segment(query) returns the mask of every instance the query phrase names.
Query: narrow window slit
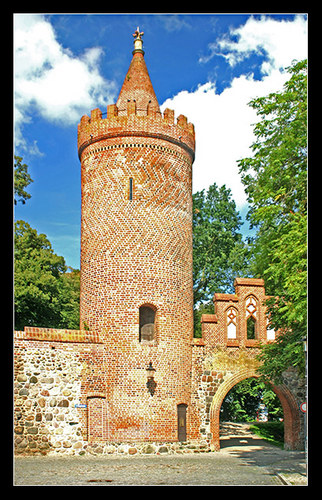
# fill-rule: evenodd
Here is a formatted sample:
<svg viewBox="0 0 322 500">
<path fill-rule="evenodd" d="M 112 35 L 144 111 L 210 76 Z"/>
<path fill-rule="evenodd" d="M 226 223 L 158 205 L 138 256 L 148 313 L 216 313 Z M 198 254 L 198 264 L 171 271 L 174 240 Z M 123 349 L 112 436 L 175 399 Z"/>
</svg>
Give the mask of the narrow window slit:
<svg viewBox="0 0 322 500">
<path fill-rule="evenodd" d="M 133 200 L 133 178 L 130 178 L 129 181 L 129 200 Z"/>
</svg>

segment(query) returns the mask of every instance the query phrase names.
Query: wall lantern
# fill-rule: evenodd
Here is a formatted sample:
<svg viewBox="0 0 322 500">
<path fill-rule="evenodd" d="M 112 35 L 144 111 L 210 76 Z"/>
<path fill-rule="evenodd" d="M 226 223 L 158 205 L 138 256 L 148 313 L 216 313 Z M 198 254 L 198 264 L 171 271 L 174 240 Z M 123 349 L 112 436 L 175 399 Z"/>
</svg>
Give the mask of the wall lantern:
<svg viewBox="0 0 322 500">
<path fill-rule="evenodd" d="M 146 388 L 147 386 L 148 390 L 152 397 L 153 396 L 155 391 L 156 385 L 157 385 L 154 379 L 154 372 L 156 371 L 154 367 L 153 369 L 152 362 L 150 362 L 148 368 L 146 369 L 148 381 L 147 379 Z"/>
</svg>

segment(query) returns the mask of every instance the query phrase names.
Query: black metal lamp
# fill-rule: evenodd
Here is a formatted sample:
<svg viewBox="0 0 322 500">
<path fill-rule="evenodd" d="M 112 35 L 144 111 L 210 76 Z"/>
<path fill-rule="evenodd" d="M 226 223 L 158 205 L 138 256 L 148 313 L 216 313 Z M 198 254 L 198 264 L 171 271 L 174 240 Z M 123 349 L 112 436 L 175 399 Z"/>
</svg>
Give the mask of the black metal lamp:
<svg viewBox="0 0 322 500">
<path fill-rule="evenodd" d="M 154 372 L 156 371 L 154 367 L 153 369 L 152 362 L 150 362 L 148 368 L 146 369 L 148 381 L 147 379 L 146 388 L 147 386 L 148 390 L 152 397 L 153 396 L 155 391 L 156 385 L 157 385 L 154 379 Z"/>
</svg>

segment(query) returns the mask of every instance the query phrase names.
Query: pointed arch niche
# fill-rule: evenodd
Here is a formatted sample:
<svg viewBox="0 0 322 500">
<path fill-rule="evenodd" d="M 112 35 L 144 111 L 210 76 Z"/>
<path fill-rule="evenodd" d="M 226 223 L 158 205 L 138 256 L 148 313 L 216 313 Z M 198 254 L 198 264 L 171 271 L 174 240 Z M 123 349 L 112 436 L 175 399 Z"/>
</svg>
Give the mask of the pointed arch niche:
<svg viewBox="0 0 322 500">
<path fill-rule="evenodd" d="M 254 340 L 258 339 L 258 334 L 259 330 L 258 325 L 258 300 L 253 295 L 249 295 L 246 299 L 245 303 L 246 309 L 246 340 Z"/>
<path fill-rule="evenodd" d="M 234 341 L 238 339 L 238 324 L 237 320 L 238 316 L 238 312 L 236 308 L 231 306 L 226 309 L 225 315 L 226 317 L 226 333 L 227 341 Z"/>
</svg>

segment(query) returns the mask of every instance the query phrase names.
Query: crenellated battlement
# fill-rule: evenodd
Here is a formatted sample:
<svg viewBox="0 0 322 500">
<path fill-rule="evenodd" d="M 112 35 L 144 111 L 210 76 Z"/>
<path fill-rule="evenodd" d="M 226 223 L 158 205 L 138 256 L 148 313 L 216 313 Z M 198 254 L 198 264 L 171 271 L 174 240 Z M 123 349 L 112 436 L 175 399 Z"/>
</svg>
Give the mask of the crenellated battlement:
<svg viewBox="0 0 322 500">
<path fill-rule="evenodd" d="M 165 109 L 163 115 L 159 112 L 151 109 L 147 105 L 146 115 L 138 114 L 136 107 L 136 103 L 129 101 L 126 114 L 119 115 L 119 111 L 116 104 L 107 105 L 107 116 L 103 119 L 103 112 L 98 108 L 91 111 L 91 116 L 83 115 L 78 126 L 78 154 L 80 159 L 83 152 L 88 146 L 96 142 L 110 138 L 133 136 L 158 138 L 175 144 L 181 147 L 192 156 L 192 162 L 194 158 L 195 142 L 195 136 L 194 125 L 188 122 L 187 117 L 183 115 L 178 116 L 175 124 L 174 110 Z"/>
</svg>

